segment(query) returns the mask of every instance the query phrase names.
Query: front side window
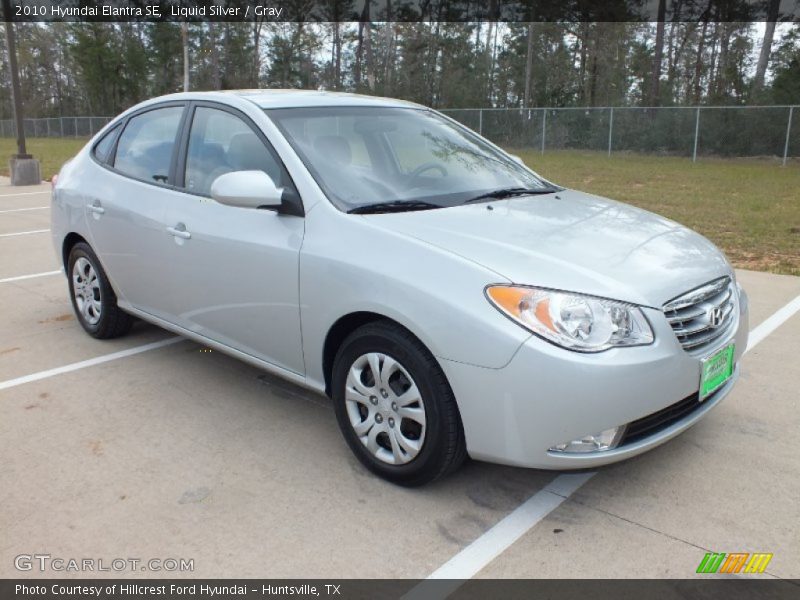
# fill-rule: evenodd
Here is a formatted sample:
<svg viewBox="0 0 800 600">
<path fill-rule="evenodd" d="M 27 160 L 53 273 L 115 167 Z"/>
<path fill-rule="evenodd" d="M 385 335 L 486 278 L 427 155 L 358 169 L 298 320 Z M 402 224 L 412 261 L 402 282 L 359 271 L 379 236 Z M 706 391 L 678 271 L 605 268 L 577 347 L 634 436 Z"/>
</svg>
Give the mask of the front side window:
<svg viewBox="0 0 800 600">
<path fill-rule="evenodd" d="M 226 111 L 201 106 L 195 110 L 190 133 L 186 158 L 185 185 L 188 191 L 209 196 L 212 183 L 219 176 L 232 171 L 261 170 L 270 176 L 277 187 L 288 186 L 287 177 L 280 164 L 254 131 L 240 118 Z"/>
<path fill-rule="evenodd" d="M 130 118 L 120 136 L 114 161 L 114 167 L 122 173 L 149 182 L 168 183 L 170 165 L 183 110 L 182 105 L 151 110 Z"/>
<path fill-rule="evenodd" d="M 443 207 L 458 205 L 487 191 L 510 188 L 549 189 L 549 185 L 468 130 L 428 110 L 409 108 L 359 107 L 314 107 L 307 108 L 267 109 L 267 114 L 287 138 L 331 201 L 342 210 L 351 210 L 378 202 L 423 202 Z"/>
</svg>

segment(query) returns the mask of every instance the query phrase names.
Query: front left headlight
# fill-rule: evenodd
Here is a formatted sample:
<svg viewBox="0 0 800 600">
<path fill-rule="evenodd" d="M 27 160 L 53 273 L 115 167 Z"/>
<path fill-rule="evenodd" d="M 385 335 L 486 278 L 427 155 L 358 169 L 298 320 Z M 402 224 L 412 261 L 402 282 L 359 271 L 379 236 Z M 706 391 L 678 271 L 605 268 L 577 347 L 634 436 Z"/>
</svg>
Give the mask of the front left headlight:
<svg viewBox="0 0 800 600">
<path fill-rule="evenodd" d="M 649 345 L 654 341 L 653 331 L 640 308 L 632 304 L 606 299 L 533 287 L 494 285 L 486 288 L 486 294 L 491 303 L 507 316 L 520 325 L 551 342 L 566 349 L 583 352 L 600 352 L 613 347 Z"/>
</svg>

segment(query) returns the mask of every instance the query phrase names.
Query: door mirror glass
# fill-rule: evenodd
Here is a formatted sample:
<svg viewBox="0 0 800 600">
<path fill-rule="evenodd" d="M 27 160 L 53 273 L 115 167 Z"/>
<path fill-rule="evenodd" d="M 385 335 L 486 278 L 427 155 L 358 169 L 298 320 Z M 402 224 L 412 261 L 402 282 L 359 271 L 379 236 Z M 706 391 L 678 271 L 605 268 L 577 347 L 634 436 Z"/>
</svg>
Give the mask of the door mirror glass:
<svg viewBox="0 0 800 600">
<path fill-rule="evenodd" d="M 248 171 L 236 171 L 223 174 L 216 178 L 211 185 L 211 198 L 222 204 L 243 208 L 279 208 L 282 203 L 283 188 L 278 188 L 274 183 L 271 177 L 261 170 L 250 170 Z"/>
</svg>

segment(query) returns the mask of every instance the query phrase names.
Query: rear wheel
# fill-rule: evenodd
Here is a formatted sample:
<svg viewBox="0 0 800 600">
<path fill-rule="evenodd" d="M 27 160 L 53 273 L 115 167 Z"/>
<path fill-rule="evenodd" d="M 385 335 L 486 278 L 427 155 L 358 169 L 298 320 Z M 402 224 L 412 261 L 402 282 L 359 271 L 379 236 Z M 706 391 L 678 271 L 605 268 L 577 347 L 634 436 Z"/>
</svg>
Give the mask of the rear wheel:
<svg viewBox="0 0 800 600">
<path fill-rule="evenodd" d="M 133 322 L 133 317 L 121 310 L 117 305 L 117 298 L 97 257 L 89 245 L 84 242 L 79 242 L 71 249 L 68 260 L 68 273 L 70 294 L 76 317 L 86 332 L 97 339 L 108 339 L 118 337 L 128 332 Z"/>
<path fill-rule="evenodd" d="M 348 444 L 362 463 L 373 472 L 388 480 L 401 485 L 416 486 L 426 484 L 455 470 L 464 460 L 466 452 L 462 427 L 455 399 L 448 383 L 436 360 L 420 341 L 403 328 L 387 322 L 378 322 L 363 326 L 349 336 L 338 351 L 333 367 L 332 388 L 334 404 L 339 425 Z"/>
</svg>

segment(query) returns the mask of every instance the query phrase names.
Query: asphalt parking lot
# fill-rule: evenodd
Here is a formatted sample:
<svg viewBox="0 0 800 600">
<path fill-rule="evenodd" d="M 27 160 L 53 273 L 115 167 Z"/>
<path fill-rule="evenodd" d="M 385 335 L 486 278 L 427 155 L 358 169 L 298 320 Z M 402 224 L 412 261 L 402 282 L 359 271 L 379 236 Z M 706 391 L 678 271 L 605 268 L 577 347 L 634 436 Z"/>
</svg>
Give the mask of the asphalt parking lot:
<svg viewBox="0 0 800 600">
<path fill-rule="evenodd" d="M 800 579 L 800 458 L 795 437 L 800 429 L 800 278 L 745 271 L 737 274 L 750 296 L 752 340 L 737 388 L 706 419 L 668 444 L 635 459 L 590 473 L 566 475 L 470 462 L 454 476 L 423 489 L 401 489 L 369 475 L 346 448 L 327 399 L 309 393 L 226 356 L 187 341 L 153 345 L 173 335 L 140 322 L 127 338 L 103 342 L 90 339 L 75 321 L 49 235 L 49 187 L 11 188 L 0 178 L 0 485 L 0 577 L 26 576 L 13 566 L 16 555 L 37 553 L 66 558 L 194 559 L 194 572 L 169 572 L 168 576 L 218 577 L 423 578 L 432 575 L 492 577 L 692 577 L 705 552 L 773 552 L 766 574 L 745 576 Z M 100 576 L 104 573 L 37 572 L 26 573 L 35 577 Z"/>
</svg>

